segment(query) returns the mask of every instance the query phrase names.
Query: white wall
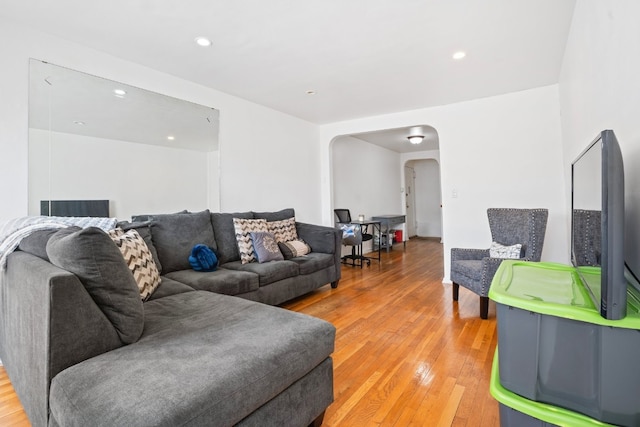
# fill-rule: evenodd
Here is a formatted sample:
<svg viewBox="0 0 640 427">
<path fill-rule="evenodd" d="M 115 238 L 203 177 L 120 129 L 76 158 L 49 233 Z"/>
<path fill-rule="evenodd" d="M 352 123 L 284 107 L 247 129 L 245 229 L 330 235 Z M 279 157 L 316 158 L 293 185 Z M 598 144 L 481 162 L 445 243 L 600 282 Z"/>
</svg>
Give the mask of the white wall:
<svg viewBox="0 0 640 427">
<path fill-rule="evenodd" d="M 449 105 L 330 124 L 320 127 L 320 140 L 325 154 L 322 160 L 322 184 L 323 220 L 330 224 L 331 200 L 329 145 L 334 136 L 368 131 L 409 126 L 415 123 L 425 123 L 435 128 L 439 134 L 441 175 L 443 195 L 443 225 L 445 281 L 449 281 L 450 248 L 455 247 L 489 247 L 490 235 L 486 213 L 488 207 L 544 207 L 550 210 L 547 232 L 542 258 L 547 261 L 568 262 L 567 210 L 565 200 L 566 181 L 563 174 L 564 166 L 562 150 L 558 90 L 557 84 L 536 89 Z M 455 189 L 457 198 L 451 197 Z M 398 173 L 404 173 L 401 166 Z"/>
<path fill-rule="evenodd" d="M 299 220 L 320 223 L 319 154 L 317 126 L 310 123 L 243 100 L 74 43 L 36 31 L 0 18 L 0 55 L 2 62 L 0 117 L 0 193 L 2 197 L 0 208 L 0 221 L 27 214 L 28 112 L 28 59 L 34 58 L 200 104 L 218 108 L 220 112 L 221 211 L 268 210 L 294 207 Z"/>
<path fill-rule="evenodd" d="M 29 154 L 29 214 L 40 215 L 40 200 L 110 199 L 110 215 L 122 219 L 129 219 L 134 214 L 173 212 L 183 210 L 198 211 L 217 205 L 217 200 L 207 203 L 210 191 L 209 185 L 218 186 L 215 178 L 208 185 L 210 173 L 217 175 L 217 170 L 209 170 L 209 153 L 204 152 L 76 135 L 30 129 Z"/>
<path fill-rule="evenodd" d="M 398 171 L 399 153 L 365 142 L 359 139 L 346 136 L 337 138 L 331 146 L 333 166 L 334 208 L 349 208 L 353 218 L 363 213 L 366 218 L 376 215 L 399 213 L 398 201 L 401 185 Z"/>
<path fill-rule="evenodd" d="M 640 242 L 640 54 L 640 26 L 637 21 L 640 16 L 640 2 L 632 0 L 602 0 L 596 1 L 578 0 L 575 7 L 573 21 L 565 53 L 560 80 L 560 103 L 561 107 L 565 174 L 569 178 L 571 161 L 604 129 L 613 129 L 620 144 L 625 165 L 625 186 L 627 213 L 626 229 L 627 243 Z M 567 211 L 569 207 L 569 190 L 567 189 Z"/>
<path fill-rule="evenodd" d="M 332 159 L 333 171 L 332 179 L 333 185 L 333 208 L 346 208 L 350 210 L 353 219 L 357 219 L 358 215 L 363 214 L 367 218 L 377 215 L 402 213 L 399 205 L 401 184 L 398 168 L 400 155 L 396 152 L 365 142 L 359 139 L 347 136 L 340 136 L 334 140 L 330 147 Z M 367 252 L 371 246 L 371 242 L 366 242 L 363 249 Z"/>
<path fill-rule="evenodd" d="M 429 160 L 415 160 L 408 163 L 413 167 L 415 174 L 415 201 L 416 221 L 417 225 L 416 230 L 417 236 L 422 237 L 441 237 L 442 232 L 441 209 L 441 189 L 439 165 L 434 159 Z"/>
</svg>

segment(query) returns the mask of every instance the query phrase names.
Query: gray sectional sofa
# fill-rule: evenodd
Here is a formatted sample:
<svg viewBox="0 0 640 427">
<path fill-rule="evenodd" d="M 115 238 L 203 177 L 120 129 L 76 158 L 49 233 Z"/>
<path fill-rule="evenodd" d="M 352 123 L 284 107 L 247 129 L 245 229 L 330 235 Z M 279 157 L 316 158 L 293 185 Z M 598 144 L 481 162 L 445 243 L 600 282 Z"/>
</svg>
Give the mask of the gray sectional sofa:
<svg viewBox="0 0 640 427">
<path fill-rule="evenodd" d="M 324 321 L 273 306 L 328 284 L 337 286 L 340 276 L 340 233 L 332 228 L 296 222 L 298 236 L 310 245 L 312 252 L 302 257 L 266 263 L 240 263 L 232 218 L 264 218 L 271 222 L 295 216 L 292 209 L 268 213 L 245 212 L 233 214 L 201 212 L 133 217 L 132 221 L 121 224 L 123 228 L 135 228 L 148 244 L 161 272 L 162 282 L 149 299 L 143 303 L 118 249 L 102 230 L 74 228 L 35 233 L 22 241 L 18 250 L 9 255 L 0 280 L 0 357 L 33 426 L 320 426 L 325 409 L 333 400 L 332 361 L 336 328 Z M 197 243 L 208 244 L 218 256 L 221 266 L 214 272 L 194 272 L 185 261 L 191 248 Z"/>
</svg>

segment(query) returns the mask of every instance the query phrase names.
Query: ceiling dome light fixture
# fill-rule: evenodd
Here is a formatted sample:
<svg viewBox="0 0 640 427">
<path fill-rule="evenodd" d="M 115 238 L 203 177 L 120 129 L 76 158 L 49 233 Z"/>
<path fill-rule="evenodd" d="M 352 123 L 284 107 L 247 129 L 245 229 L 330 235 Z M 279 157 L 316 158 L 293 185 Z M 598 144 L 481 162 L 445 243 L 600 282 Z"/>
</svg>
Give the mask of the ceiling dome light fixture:
<svg viewBox="0 0 640 427">
<path fill-rule="evenodd" d="M 195 43 L 202 47 L 207 47 L 211 46 L 212 43 L 211 40 L 205 37 L 200 36 L 195 38 Z"/>
<path fill-rule="evenodd" d="M 452 59 L 458 60 L 463 59 L 466 55 L 466 53 L 462 51 L 457 51 L 459 52 L 455 52 L 452 57 L 454 58 Z"/>
<path fill-rule="evenodd" d="M 424 137 L 423 135 L 412 135 L 408 137 L 407 137 L 410 143 L 415 145 L 419 144 L 423 141 Z"/>
<path fill-rule="evenodd" d="M 127 92 L 125 90 L 121 89 L 115 89 L 113 92 L 116 97 L 120 97 L 121 98 L 125 96 Z"/>
<path fill-rule="evenodd" d="M 175 140 L 175 137 L 173 135 L 169 135 L 168 137 L 167 135 L 167 139 L 171 141 Z"/>
</svg>

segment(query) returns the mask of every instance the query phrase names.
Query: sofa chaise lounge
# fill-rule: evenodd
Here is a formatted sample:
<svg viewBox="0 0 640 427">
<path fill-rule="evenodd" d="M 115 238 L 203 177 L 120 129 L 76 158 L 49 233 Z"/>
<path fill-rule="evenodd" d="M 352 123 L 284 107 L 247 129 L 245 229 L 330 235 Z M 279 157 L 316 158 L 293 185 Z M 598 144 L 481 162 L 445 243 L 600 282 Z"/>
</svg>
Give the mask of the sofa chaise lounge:
<svg viewBox="0 0 640 427">
<path fill-rule="evenodd" d="M 294 217 L 292 208 L 280 212 L 227 214 L 203 212 L 139 217 L 121 226 L 138 230 L 156 259 L 163 279 L 148 300 L 142 301 L 135 282 L 119 250 L 106 233 L 96 228 L 72 228 L 35 233 L 22 241 L 18 250 L 10 254 L 0 280 L 0 357 L 33 426 L 320 426 L 325 409 L 333 400 L 332 359 L 336 329 L 325 321 L 272 306 L 328 284 L 336 287 L 340 277 L 340 233 L 332 228 L 296 222 L 297 235 L 309 245 L 312 252 L 304 256 L 265 263 L 241 263 L 232 218 L 279 220 Z M 196 272 L 184 266 L 185 251 L 200 243 L 208 244 L 218 256 L 220 267 L 213 272 Z"/>
</svg>

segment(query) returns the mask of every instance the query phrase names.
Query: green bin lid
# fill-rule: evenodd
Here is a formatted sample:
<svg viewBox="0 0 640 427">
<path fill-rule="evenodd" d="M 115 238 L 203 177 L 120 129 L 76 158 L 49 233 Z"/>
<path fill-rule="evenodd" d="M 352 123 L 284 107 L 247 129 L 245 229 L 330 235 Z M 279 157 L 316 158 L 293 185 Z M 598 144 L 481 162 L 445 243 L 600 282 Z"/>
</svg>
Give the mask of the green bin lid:
<svg viewBox="0 0 640 427">
<path fill-rule="evenodd" d="M 492 281 L 488 296 L 497 303 L 526 310 L 537 313 L 575 320 L 599 325 L 640 330 L 640 293 L 634 288 L 628 285 L 627 298 L 627 316 L 619 320 L 608 320 L 601 316 L 580 276 L 574 267 L 561 264 L 545 262 L 532 262 L 513 260 L 506 260 L 501 263 Z M 591 267 L 581 267 L 580 272 L 583 278 L 588 281 L 595 298 L 599 299 L 599 268 Z"/>
<path fill-rule="evenodd" d="M 506 406 L 525 414 L 548 423 L 563 427 L 592 427 L 613 426 L 585 415 L 556 406 L 527 399 L 512 392 L 501 386 L 499 375 L 499 370 L 498 349 L 496 348 L 492 366 L 490 385 L 490 393 L 497 401 Z"/>
</svg>

